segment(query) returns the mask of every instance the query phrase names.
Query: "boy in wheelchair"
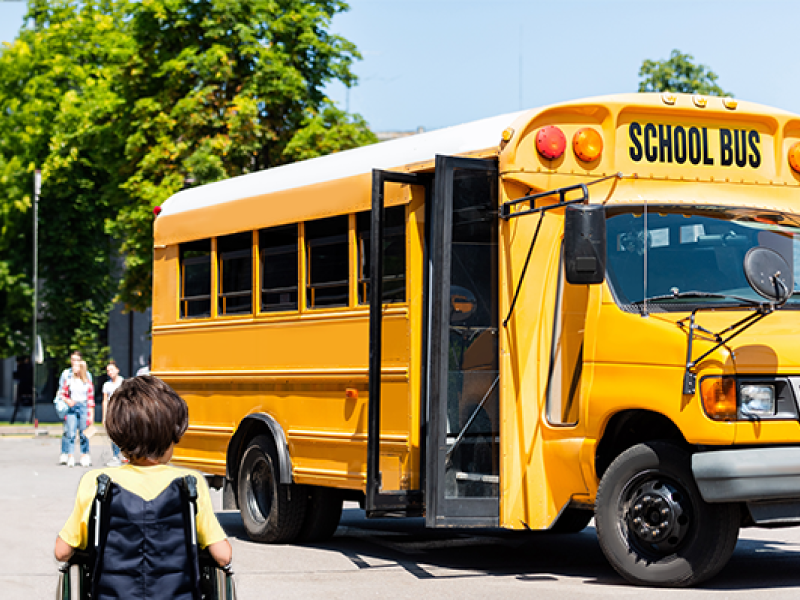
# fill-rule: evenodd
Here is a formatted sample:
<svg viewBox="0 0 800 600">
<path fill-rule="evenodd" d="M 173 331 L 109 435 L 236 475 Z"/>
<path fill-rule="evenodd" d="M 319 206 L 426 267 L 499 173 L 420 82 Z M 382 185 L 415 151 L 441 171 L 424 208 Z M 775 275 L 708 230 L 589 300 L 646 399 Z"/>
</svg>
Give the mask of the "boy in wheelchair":
<svg viewBox="0 0 800 600">
<path fill-rule="evenodd" d="M 115 393 L 109 403 L 105 424 L 109 436 L 130 462 L 124 466 L 89 471 L 80 482 L 73 512 L 56 539 L 55 556 L 58 561 L 83 564 L 81 597 L 96 600 L 107 598 L 198 600 L 211 596 L 201 589 L 201 557 L 229 572 L 232 549 L 213 511 L 207 484 L 201 474 L 168 465 L 175 445 L 186 431 L 188 424 L 188 409 L 185 401 L 161 380 L 149 375 L 127 379 Z"/>
</svg>

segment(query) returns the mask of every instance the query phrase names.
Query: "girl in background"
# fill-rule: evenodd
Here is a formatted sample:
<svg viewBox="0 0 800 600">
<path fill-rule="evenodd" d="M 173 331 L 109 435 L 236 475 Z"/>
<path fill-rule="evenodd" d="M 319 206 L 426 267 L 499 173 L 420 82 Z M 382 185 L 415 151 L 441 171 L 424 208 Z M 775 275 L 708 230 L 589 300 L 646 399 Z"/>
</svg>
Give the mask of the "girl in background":
<svg viewBox="0 0 800 600">
<path fill-rule="evenodd" d="M 80 447 L 82 455 L 80 461 L 81 466 L 88 467 L 92 465 L 90 453 L 89 439 L 84 433 L 87 427 L 89 405 L 94 406 L 94 388 L 88 374 L 87 366 L 85 361 L 74 361 L 72 367 L 72 371 L 66 379 L 60 391 L 62 397 L 70 407 L 66 415 L 66 437 L 62 446 L 62 465 L 65 457 L 68 468 L 75 465 L 74 451 L 76 431 L 80 433 Z"/>
</svg>

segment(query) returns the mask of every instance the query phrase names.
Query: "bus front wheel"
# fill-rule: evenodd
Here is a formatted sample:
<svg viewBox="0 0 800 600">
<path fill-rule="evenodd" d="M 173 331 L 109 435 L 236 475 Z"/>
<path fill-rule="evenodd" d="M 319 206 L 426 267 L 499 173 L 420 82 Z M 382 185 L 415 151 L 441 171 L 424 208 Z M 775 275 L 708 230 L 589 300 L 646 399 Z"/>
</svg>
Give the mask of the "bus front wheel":
<svg viewBox="0 0 800 600">
<path fill-rule="evenodd" d="M 272 543 L 284 543 L 293 541 L 298 535 L 301 529 L 306 509 L 307 493 L 296 485 L 280 483 L 276 448 L 273 441 L 269 436 L 261 435 L 252 439 L 244 452 L 239 470 L 238 495 L 243 524 L 248 535 L 253 541 Z"/>
<path fill-rule="evenodd" d="M 631 447 L 616 458 L 602 477 L 597 496 L 595 519 L 598 538 L 603 552 L 611 564 L 623 577 L 636 584 L 670 587 L 684 587 L 699 583 L 718 573 L 729 560 L 737 541 L 740 521 L 739 507 L 734 504 L 708 504 L 702 499 L 691 472 L 691 454 L 669 442 L 648 442 Z"/>
</svg>

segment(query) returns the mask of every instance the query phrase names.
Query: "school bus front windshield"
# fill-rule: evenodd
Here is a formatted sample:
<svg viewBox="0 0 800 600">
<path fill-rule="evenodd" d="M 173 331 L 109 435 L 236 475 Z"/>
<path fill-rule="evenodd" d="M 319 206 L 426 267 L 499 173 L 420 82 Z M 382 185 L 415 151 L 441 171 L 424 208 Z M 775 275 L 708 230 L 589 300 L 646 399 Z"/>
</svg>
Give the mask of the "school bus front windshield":
<svg viewBox="0 0 800 600">
<path fill-rule="evenodd" d="M 701 307 L 743 305 L 764 302 L 747 282 L 742 265 L 746 254 L 752 247 L 767 247 L 779 252 L 789 263 L 794 275 L 794 292 L 786 307 L 800 308 L 800 222 L 796 215 L 736 208 L 707 208 L 690 210 L 656 205 L 647 207 L 613 208 L 608 211 L 607 247 L 608 257 L 607 269 L 609 282 L 618 304 L 625 310 L 639 312 L 645 310 L 656 311 L 686 311 Z"/>
</svg>

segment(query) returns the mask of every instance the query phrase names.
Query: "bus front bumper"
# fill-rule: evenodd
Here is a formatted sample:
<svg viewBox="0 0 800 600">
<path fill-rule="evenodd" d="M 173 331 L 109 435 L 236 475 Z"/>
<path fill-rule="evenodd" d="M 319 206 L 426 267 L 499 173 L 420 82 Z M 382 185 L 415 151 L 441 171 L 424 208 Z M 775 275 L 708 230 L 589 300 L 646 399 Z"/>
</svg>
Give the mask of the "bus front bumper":
<svg viewBox="0 0 800 600">
<path fill-rule="evenodd" d="M 754 521 L 758 525 L 781 525 L 800 524 L 800 447 L 775 447 L 703 452 L 695 453 L 692 457 L 692 470 L 701 495 L 705 501 L 711 503 L 746 502 Z"/>
</svg>

